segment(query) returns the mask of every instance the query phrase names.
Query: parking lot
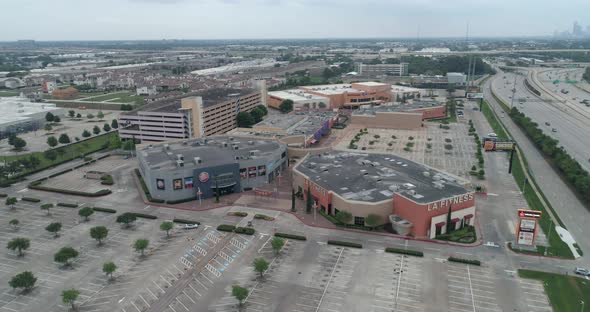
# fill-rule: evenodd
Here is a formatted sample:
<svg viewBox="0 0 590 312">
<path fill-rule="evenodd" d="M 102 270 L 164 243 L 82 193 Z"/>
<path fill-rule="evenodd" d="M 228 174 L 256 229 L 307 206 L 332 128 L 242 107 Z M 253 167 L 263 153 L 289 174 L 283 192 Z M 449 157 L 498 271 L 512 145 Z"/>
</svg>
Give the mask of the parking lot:
<svg viewBox="0 0 590 312">
<path fill-rule="evenodd" d="M 481 312 L 492 311 L 502 312 L 497 303 L 496 287 L 496 278 L 490 268 L 480 267 L 475 266 L 449 263 L 447 266 L 448 278 L 448 293 L 449 311 L 454 312 L 483 311 Z"/>
<path fill-rule="evenodd" d="M 519 283 L 524 295 L 525 300 L 527 305 L 527 311 L 534 312 L 549 312 L 553 310 L 549 302 L 542 283 L 541 281 L 529 279 L 519 279 Z"/>
</svg>

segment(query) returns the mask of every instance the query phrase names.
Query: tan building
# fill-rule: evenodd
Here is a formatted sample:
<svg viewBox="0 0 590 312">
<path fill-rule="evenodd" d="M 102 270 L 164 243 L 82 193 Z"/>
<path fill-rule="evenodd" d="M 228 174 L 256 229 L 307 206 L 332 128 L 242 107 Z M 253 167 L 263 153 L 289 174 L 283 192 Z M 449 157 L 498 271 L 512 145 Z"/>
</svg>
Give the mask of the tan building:
<svg viewBox="0 0 590 312">
<path fill-rule="evenodd" d="M 375 106 L 366 106 L 354 111 L 351 117 L 351 124 L 367 128 L 400 129 L 408 130 L 415 129 L 422 127 L 422 121 L 432 119 L 442 118 L 446 117 L 447 111 L 444 103 L 433 101 L 412 101 L 411 103 L 403 104 L 398 104 Z"/>
<path fill-rule="evenodd" d="M 390 102 L 392 98 L 391 88 L 390 84 L 375 82 L 358 82 L 360 83 L 327 85 L 307 86 L 299 87 L 307 93 L 328 98 L 330 101 L 330 108 L 357 107 L 371 103 L 381 104 L 380 103 Z"/>
</svg>

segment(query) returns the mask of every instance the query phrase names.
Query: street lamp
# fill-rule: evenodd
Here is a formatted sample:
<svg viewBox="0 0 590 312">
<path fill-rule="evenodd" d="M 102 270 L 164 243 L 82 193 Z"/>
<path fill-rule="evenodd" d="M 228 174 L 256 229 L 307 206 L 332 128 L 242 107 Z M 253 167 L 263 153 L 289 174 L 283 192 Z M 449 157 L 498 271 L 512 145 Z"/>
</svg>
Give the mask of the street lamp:
<svg viewBox="0 0 590 312">
<path fill-rule="evenodd" d="M 585 304 L 583 300 L 580 300 L 581 304 L 581 312 L 585 311 L 584 310 L 584 304 Z"/>
</svg>

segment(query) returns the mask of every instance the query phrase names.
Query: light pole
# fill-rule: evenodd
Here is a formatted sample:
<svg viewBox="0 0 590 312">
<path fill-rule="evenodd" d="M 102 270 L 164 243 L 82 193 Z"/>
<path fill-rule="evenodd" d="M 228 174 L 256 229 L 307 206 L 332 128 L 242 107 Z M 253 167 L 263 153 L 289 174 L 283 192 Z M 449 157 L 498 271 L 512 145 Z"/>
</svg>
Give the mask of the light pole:
<svg viewBox="0 0 590 312">
<path fill-rule="evenodd" d="M 552 230 L 552 222 L 550 217 L 548 217 L 549 227 L 549 232 L 547 236 L 547 243 L 549 247 L 550 245 L 550 237 Z M 548 248 L 547 246 L 545 249 L 544 255 L 547 256 L 547 252 Z"/>
<path fill-rule="evenodd" d="M 585 304 L 583 300 L 580 300 L 581 304 L 581 312 L 585 311 L 584 310 L 584 304 Z"/>
</svg>

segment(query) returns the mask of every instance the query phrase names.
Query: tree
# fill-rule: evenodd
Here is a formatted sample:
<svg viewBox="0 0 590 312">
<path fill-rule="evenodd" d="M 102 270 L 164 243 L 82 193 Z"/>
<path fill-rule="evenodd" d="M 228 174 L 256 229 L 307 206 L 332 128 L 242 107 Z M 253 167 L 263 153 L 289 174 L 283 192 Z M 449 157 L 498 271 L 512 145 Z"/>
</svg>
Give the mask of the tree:
<svg viewBox="0 0 590 312">
<path fill-rule="evenodd" d="M 145 239 L 139 239 L 134 242 L 134 248 L 136 252 L 140 252 L 142 257 L 143 255 L 144 257 L 144 250 L 148 247 L 149 243 L 149 240 Z"/>
<path fill-rule="evenodd" d="M 296 195 L 295 194 L 295 190 L 293 189 L 292 188 L 291 204 L 291 211 L 294 212 L 295 212 L 296 209 L 295 204 Z"/>
<path fill-rule="evenodd" d="M 254 271 L 259 273 L 261 278 L 263 277 L 263 273 L 268 269 L 269 265 L 268 261 L 267 261 L 263 258 L 256 258 L 255 260 L 254 258 L 253 265 Z"/>
<path fill-rule="evenodd" d="M 94 117 L 94 115 L 90 113 L 88 114 L 87 115 L 88 120 L 89 119 L 93 119 Z"/>
<path fill-rule="evenodd" d="M 381 216 L 374 214 L 368 214 L 366 218 L 365 219 L 365 224 L 370 227 L 372 228 L 376 226 L 380 223 L 381 219 Z"/>
<path fill-rule="evenodd" d="M 446 234 L 450 234 L 451 233 L 451 229 L 450 225 L 451 225 L 452 218 L 451 213 L 452 215 L 452 205 L 449 205 L 449 207 L 447 213 L 446 231 Z"/>
<path fill-rule="evenodd" d="M 325 108 L 328 106 L 323 102 L 321 102 L 318 104 L 319 108 Z"/>
<path fill-rule="evenodd" d="M 51 124 L 47 123 L 46 125 L 45 123 L 44 130 L 48 132 L 52 130 L 52 128 Z"/>
<path fill-rule="evenodd" d="M 262 105 L 259 105 L 255 108 L 257 108 L 261 111 L 262 111 L 264 116 L 266 116 L 268 114 L 268 110 L 267 107 L 261 104 Z"/>
<path fill-rule="evenodd" d="M 103 129 L 105 132 L 109 132 L 111 129 L 110 125 L 107 123 L 106 122 L 103 126 Z"/>
<path fill-rule="evenodd" d="M 275 256 L 279 254 L 280 250 L 282 249 L 285 244 L 285 240 L 279 237 L 276 237 L 275 235 L 271 241 L 271 245 Z"/>
<path fill-rule="evenodd" d="M 32 155 L 28 156 L 30 157 L 28 158 L 30 167 L 34 169 L 40 166 L 41 162 L 41 160 L 36 156 L 32 154 Z"/>
<path fill-rule="evenodd" d="M 12 226 L 15 231 L 18 229 L 18 226 L 20 223 L 18 219 L 13 219 L 9 221 L 9 225 Z"/>
<path fill-rule="evenodd" d="M 253 117 L 250 113 L 246 112 L 239 112 L 236 118 L 238 126 L 239 127 L 246 128 L 250 128 L 255 122 L 254 118 Z"/>
<path fill-rule="evenodd" d="M 125 225 L 125 227 L 129 227 L 131 223 L 132 223 L 136 220 L 136 216 L 134 214 L 128 213 L 124 213 L 120 215 L 119 215 L 116 220 L 117 223 L 120 223 Z"/>
<path fill-rule="evenodd" d="M 96 135 L 98 135 L 101 131 L 101 129 L 97 126 L 95 125 L 93 129 L 93 133 Z"/>
<path fill-rule="evenodd" d="M 55 223 L 50 223 L 45 229 L 49 232 L 54 233 L 54 237 L 56 237 L 58 236 L 58 232 L 61 230 L 62 226 L 63 225 L 59 222 L 53 222 Z"/>
<path fill-rule="evenodd" d="M 68 113 L 69 117 L 72 118 L 75 116 L 75 111 L 73 110 L 69 110 Z"/>
<path fill-rule="evenodd" d="M 113 119 L 111 123 L 111 128 L 113 129 L 117 129 L 119 127 L 118 122 L 116 119 Z"/>
<path fill-rule="evenodd" d="M 55 117 L 54 115 L 53 122 L 55 123 L 59 123 L 61 121 L 60 117 L 56 115 Z"/>
<path fill-rule="evenodd" d="M 109 275 L 109 279 L 112 279 L 112 276 L 115 271 L 116 271 L 117 267 L 113 262 L 107 262 L 103 264 L 103 271 L 108 277 Z"/>
<path fill-rule="evenodd" d="M 279 106 L 279 110 L 284 113 L 287 113 L 293 110 L 293 101 L 289 99 L 285 99 Z"/>
<path fill-rule="evenodd" d="M 264 114 L 265 113 L 256 107 L 250 111 L 250 114 L 254 120 L 255 123 L 262 121 Z"/>
<path fill-rule="evenodd" d="M 339 221 L 344 224 L 348 224 L 352 219 L 352 214 L 348 212 L 344 211 L 338 211 L 340 212 L 336 213 L 335 218 Z"/>
<path fill-rule="evenodd" d="M 99 119 L 103 119 L 104 117 L 104 113 L 101 111 L 100 110 L 97 114 L 97 118 Z"/>
<path fill-rule="evenodd" d="M 232 288 L 232 294 L 239 302 L 239 306 L 241 307 L 244 299 L 245 300 L 248 296 L 248 292 L 249 293 L 247 289 L 243 287 L 237 285 L 233 285 Z"/>
<path fill-rule="evenodd" d="M 58 145 L 58 140 L 53 136 L 49 136 L 47 139 L 47 144 L 52 148 Z"/>
<path fill-rule="evenodd" d="M 23 272 L 18 274 L 11 278 L 10 282 L 9 280 L 9 284 L 13 289 L 19 288 L 23 288 L 26 292 L 34 287 L 37 280 L 37 279 L 33 274 L 33 273 L 29 271 L 25 271 Z"/>
<path fill-rule="evenodd" d="M 26 238 L 18 237 L 17 237 L 8 242 L 7 247 L 8 249 L 13 251 L 17 250 L 18 252 L 18 256 L 21 257 L 24 255 L 23 250 L 29 249 L 30 245 L 30 240 Z"/>
<path fill-rule="evenodd" d="M 161 230 L 166 232 L 167 238 L 169 238 L 169 232 L 174 226 L 175 225 L 171 222 L 169 221 L 165 221 L 160 224 L 160 228 Z"/>
<path fill-rule="evenodd" d="M 41 210 L 46 210 L 47 215 L 51 214 L 50 213 L 50 207 L 51 209 L 54 205 L 50 203 L 45 203 L 47 204 L 42 204 L 40 207 Z"/>
<path fill-rule="evenodd" d="M 5 203 L 6 205 L 11 207 L 11 209 L 13 209 L 15 204 L 17 203 L 17 198 L 15 197 L 7 197 Z"/>
<path fill-rule="evenodd" d="M 306 193 L 306 211 L 307 213 L 311 213 L 313 204 L 313 199 L 311 195 L 311 191 L 309 186 Z"/>
<path fill-rule="evenodd" d="M 16 137 L 13 142 L 14 149 L 18 151 L 22 150 L 27 144 L 27 143 L 24 139 Z"/>
<path fill-rule="evenodd" d="M 106 238 L 108 234 L 108 229 L 104 226 L 95 226 L 97 227 L 92 227 L 90 230 L 90 235 L 93 239 L 97 240 L 99 245 L 103 244 L 102 243 L 102 240 Z"/>
<path fill-rule="evenodd" d="M 61 263 L 65 266 L 69 266 L 70 264 L 70 259 L 74 259 L 75 258 L 79 255 L 78 251 L 73 248 L 69 247 L 62 247 L 54 256 L 54 261 L 60 263 Z"/>
<path fill-rule="evenodd" d="M 77 299 L 80 293 L 78 290 L 74 289 L 70 289 L 68 290 L 63 290 L 62 293 L 62 302 L 65 304 L 71 304 L 72 310 L 76 310 L 75 302 Z"/>
<path fill-rule="evenodd" d="M 82 115 L 79 113 L 77 113 L 76 116 L 76 118 L 82 118 Z"/>
<path fill-rule="evenodd" d="M 84 207 L 80 209 L 78 213 L 80 215 L 78 216 L 84 217 L 84 220 L 87 221 L 89 220 L 89 216 L 91 216 L 94 212 L 94 210 L 90 207 Z"/>
<path fill-rule="evenodd" d="M 44 152 L 44 157 L 49 160 L 54 161 L 56 160 L 57 156 L 57 154 L 55 150 L 48 150 Z"/>
<path fill-rule="evenodd" d="M 45 117 L 46 121 L 49 122 L 53 122 L 54 120 L 54 115 L 50 112 L 48 112 Z"/>
<path fill-rule="evenodd" d="M 71 142 L 69 136 L 66 134 L 61 134 L 58 140 L 60 142 L 58 143 L 65 144 L 69 144 Z"/>
<path fill-rule="evenodd" d="M 90 137 L 91 135 L 91 133 L 87 130 L 85 129 L 82 134 L 83 137 L 86 138 Z"/>
</svg>

